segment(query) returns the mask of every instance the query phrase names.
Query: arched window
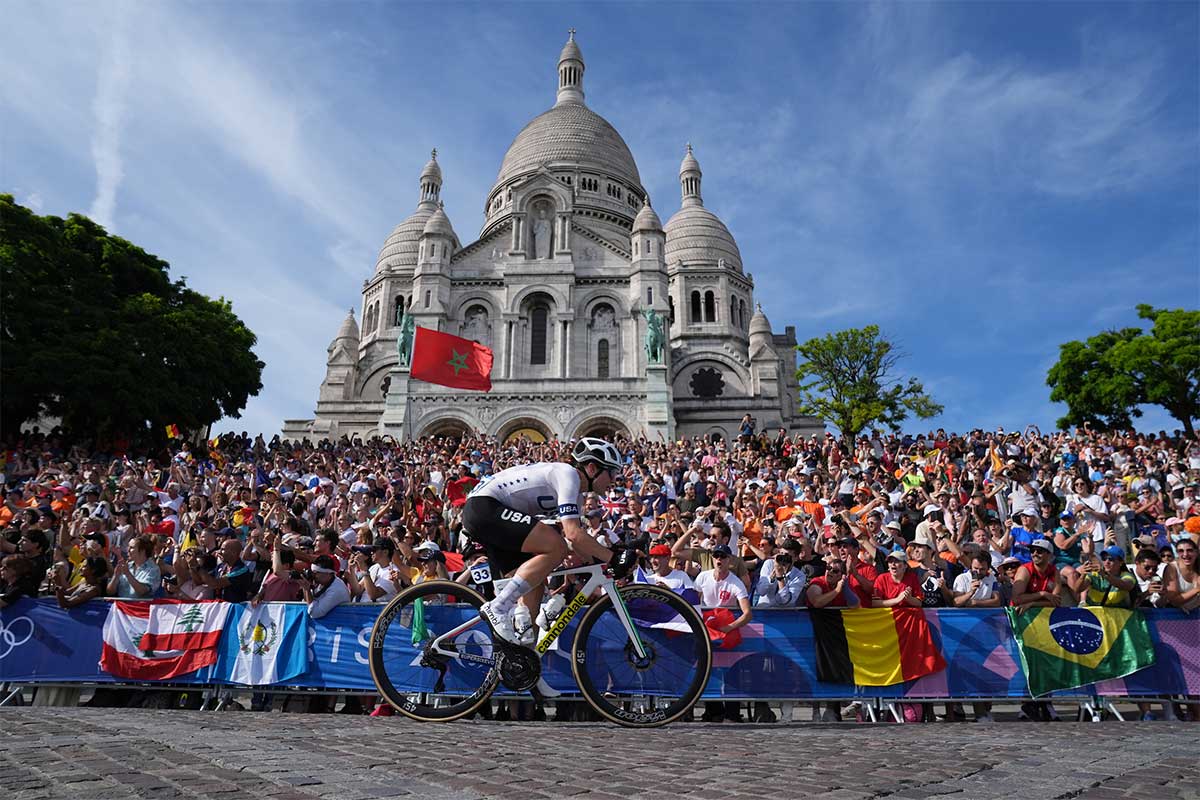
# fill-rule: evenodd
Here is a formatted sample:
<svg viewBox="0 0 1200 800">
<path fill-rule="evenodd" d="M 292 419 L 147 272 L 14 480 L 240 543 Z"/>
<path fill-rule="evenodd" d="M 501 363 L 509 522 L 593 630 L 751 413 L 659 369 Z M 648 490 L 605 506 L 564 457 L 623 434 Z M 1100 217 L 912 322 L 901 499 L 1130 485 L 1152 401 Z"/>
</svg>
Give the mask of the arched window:
<svg viewBox="0 0 1200 800">
<path fill-rule="evenodd" d="M 748 330 L 747 306 L 744 300 L 739 300 L 739 318 L 742 328 Z"/>
<path fill-rule="evenodd" d="M 424 307 L 429 309 L 431 302 L 431 291 L 426 289 L 424 297 Z"/>
<path fill-rule="evenodd" d="M 691 297 L 690 322 L 694 324 L 702 321 L 701 310 L 701 296 L 699 291 L 692 291 Z"/>
<path fill-rule="evenodd" d="M 394 303 L 394 309 L 392 317 L 388 322 L 389 325 L 395 325 L 405 310 L 406 308 L 406 299 L 402 294 L 401 296 L 396 297 Z"/>
<path fill-rule="evenodd" d="M 489 315 L 487 310 L 484 306 L 476 304 L 467 309 L 465 313 L 461 330 L 461 336 L 489 347 L 491 344 Z"/>
<path fill-rule="evenodd" d="M 706 322 L 712 322 L 716 321 L 716 314 L 715 293 L 710 290 L 705 293 L 704 300 L 704 310 L 705 314 L 704 318 Z"/>
<path fill-rule="evenodd" d="M 530 350 L 530 363 L 536 365 L 545 365 L 547 361 L 547 344 L 548 308 L 540 305 L 533 308 L 531 313 Z"/>
<path fill-rule="evenodd" d="M 647 286 L 647 305 L 653 305 L 654 300 L 653 291 L 653 286 Z"/>
<path fill-rule="evenodd" d="M 737 301 L 736 297 L 730 297 L 730 323 L 738 328 L 739 324 Z"/>
<path fill-rule="evenodd" d="M 671 295 L 668 298 L 669 308 L 668 325 L 671 326 L 675 325 L 676 313 L 674 299 Z"/>
<path fill-rule="evenodd" d="M 607 339 L 601 339 L 598 344 L 597 349 L 597 378 L 609 378 L 609 344 Z"/>
</svg>

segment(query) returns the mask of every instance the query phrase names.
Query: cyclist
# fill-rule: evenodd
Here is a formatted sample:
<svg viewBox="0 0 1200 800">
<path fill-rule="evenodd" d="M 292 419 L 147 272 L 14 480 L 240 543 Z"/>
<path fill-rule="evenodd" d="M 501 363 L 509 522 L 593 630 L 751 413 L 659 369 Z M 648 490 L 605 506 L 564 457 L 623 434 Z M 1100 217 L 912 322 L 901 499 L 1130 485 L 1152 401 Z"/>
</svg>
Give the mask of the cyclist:
<svg viewBox="0 0 1200 800">
<path fill-rule="evenodd" d="M 563 561 L 571 548 L 582 557 L 611 563 L 615 572 L 629 573 L 636 562 L 636 553 L 627 549 L 610 550 L 587 533 L 580 520 L 580 496 L 583 491 L 605 494 L 622 467 L 620 454 L 611 442 L 586 436 L 577 442 L 572 451 L 573 463 L 537 463 L 508 468 L 483 480 L 469 495 L 463 510 L 463 527 L 472 540 L 483 543 L 494 560 L 494 571 L 506 575 L 515 569 L 515 576 L 498 591 L 495 598 L 481 606 L 481 613 L 498 637 L 515 644 L 531 646 L 536 635 L 529 620 L 537 616 L 547 576 Z M 538 516 L 557 516 L 563 530 L 540 520 Z M 521 606 L 517 628 L 512 618 L 520 600 Z"/>
</svg>

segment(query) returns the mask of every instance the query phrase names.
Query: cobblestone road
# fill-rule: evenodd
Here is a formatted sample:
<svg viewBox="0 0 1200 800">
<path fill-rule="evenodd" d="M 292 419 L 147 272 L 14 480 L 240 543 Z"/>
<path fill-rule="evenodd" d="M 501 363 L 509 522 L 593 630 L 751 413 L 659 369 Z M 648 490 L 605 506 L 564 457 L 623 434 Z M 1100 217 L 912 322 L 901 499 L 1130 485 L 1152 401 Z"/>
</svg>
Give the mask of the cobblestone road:
<svg viewBox="0 0 1200 800">
<path fill-rule="evenodd" d="M 426 726 L 404 720 L 324 715 L 84 709 L 0 708 L 0 797 L 10 800 L 153 798 L 270 798 L 359 800 L 390 797 L 445 798 L 796 798 L 850 799 L 955 797 L 970 800 L 993 798 L 1200 798 L 1195 743 L 1200 726 L 1183 723 L 1031 723 L 908 725 L 734 725 L 678 724 L 666 730 L 630 731 L 603 724 L 459 723 Z"/>
</svg>

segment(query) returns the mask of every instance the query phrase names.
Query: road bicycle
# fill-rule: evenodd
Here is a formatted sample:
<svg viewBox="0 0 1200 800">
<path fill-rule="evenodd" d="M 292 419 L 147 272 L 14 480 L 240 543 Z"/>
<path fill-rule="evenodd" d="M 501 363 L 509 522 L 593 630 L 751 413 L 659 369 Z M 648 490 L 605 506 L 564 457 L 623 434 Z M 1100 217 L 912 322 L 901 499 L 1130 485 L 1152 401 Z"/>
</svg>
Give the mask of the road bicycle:
<svg viewBox="0 0 1200 800">
<path fill-rule="evenodd" d="M 373 629 L 367 658 L 379 693 L 400 713 L 420 721 L 451 721 L 472 715 L 488 702 L 500 685 L 513 692 L 536 691 L 543 656 L 568 657 L 577 686 L 585 701 L 605 719 L 629 727 L 662 726 L 690 713 L 708 682 L 712 661 L 711 644 L 702 617 L 692 605 L 671 590 L 645 583 L 628 583 L 619 587 L 600 564 L 555 571 L 551 576 L 588 575 L 586 582 L 547 626 L 532 649 L 509 643 L 495 635 L 477 611 L 486 599 L 474 589 L 450 581 L 428 581 L 407 588 L 383 608 Z M 574 617 L 586 608 L 569 641 L 558 642 Z M 602 596 L 588 604 L 596 589 L 602 589 Z"/>
</svg>

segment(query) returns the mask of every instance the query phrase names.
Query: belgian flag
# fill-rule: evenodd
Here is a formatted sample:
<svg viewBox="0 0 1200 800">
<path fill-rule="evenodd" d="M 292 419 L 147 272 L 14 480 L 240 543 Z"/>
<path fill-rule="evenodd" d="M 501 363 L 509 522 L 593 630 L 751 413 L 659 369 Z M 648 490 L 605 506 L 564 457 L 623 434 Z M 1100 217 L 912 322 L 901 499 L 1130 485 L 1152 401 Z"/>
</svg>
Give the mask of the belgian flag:
<svg viewBox="0 0 1200 800">
<path fill-rule="evenodd" d="M 817 677 L 818 681 L 867 686 L 887 686 L 918 678 L 945 669 L 946 663 L 934 640 L 922 608 L 902 606 L 891 608 L 832 609 L 810 609 L 809 615 L 814 629 Z"/>
</svg>

